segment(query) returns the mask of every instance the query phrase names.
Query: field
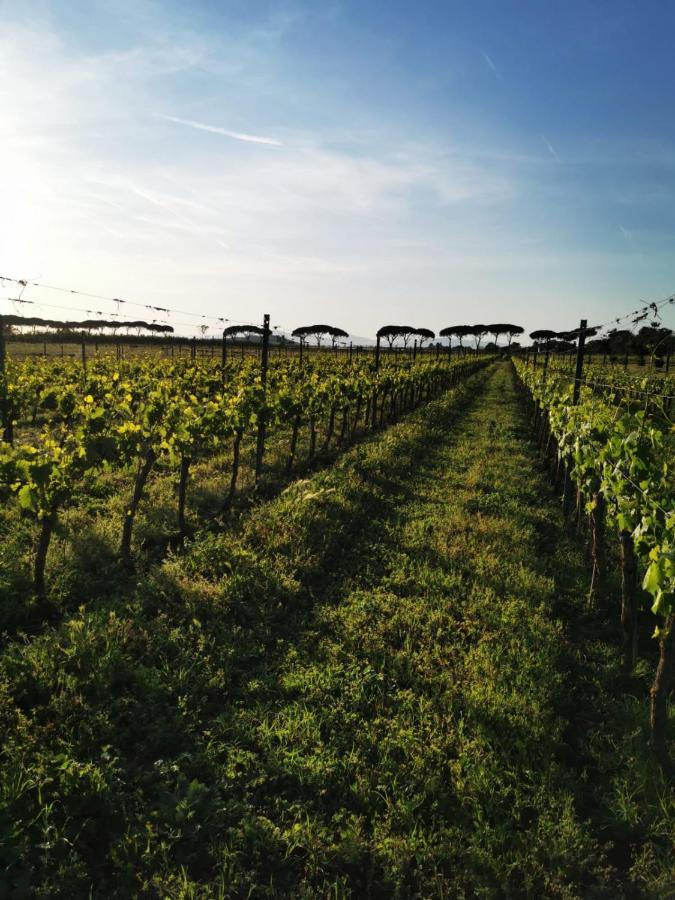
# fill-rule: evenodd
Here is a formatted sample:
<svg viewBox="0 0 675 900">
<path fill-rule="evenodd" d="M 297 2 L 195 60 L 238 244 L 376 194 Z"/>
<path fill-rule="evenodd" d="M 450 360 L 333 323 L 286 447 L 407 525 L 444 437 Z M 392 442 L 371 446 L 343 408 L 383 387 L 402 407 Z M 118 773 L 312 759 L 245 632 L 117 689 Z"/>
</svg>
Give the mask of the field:
<svg viewBox="0 0 675 900">
<path fill-rule="evenodd" d="M 619 617 L 622 570 L 612 529 L 629 487 L 611 482 L 612 459 L 586 450 L 584 422 L 594 442 L 612 439 L 618 401 L 584 386 L 580 405 L 571 407 L 563 386 L 520 363 L 480 358 L 382 367 L 318 362 L 299 380 L 283 360 L 270 370 L 265 398 L 252 368 L 232 369 L 223 380 L 210 365 L 169 371 L 191 387 L 164 394 L 158 418 L 149 417 L 150 391 L 164 383 L 141 362 L 115 380 L 112 360 L 82 376 L 59 370 L 58 398 L 34 405 L 35 369 L 16 366 L 9 382 L 17 411 L 13 448 L 3 446 L 0 575 L 4 637 L 0 658 L 2 736 L 0 889 L 6 896 L 121 897 L 675 897 L 675 791 L 664 759 L 651 749 L 649 694 L 672 616 L 672 518 L 672 434 L 663 415 L 645 417 L 629 473 L 667 515 L 632 500 L 620 530 L 643 528 L 634 548 L 640 579 L 653 571 L 639 597 L 640 626 L 629 633 L 637 657 L 626 667 L 626 634 Z M 135 537 L 120 561 L 120 537 L 130 497 L 151 448 L 156 455 L 135 514 Z M 577 528 L 562 515 L 557 479 L 564 464 L 568 488 L 579 488 Z M 45 519 L 52 519 L 42 582 L 36 581 L 35 558 Z M 662 751 L 672 745 L 673 725 L 666 684 L 665 722 L 661 722 Z M 267 427 L 264 470 L 255 475 L 261 413 Z M 190 460 L 190 492 L 179 516 L 184 460 Z M 31 465 L 44 462 L 55 434 L 61 442 L 47 474 Z M 620 410 L 627 428 L 638 413 L 627 403 Z M 237 433 L 240 472 L 231 492 Z M 201 418 L 189 434 L 183 428 L 195 409 Z M 39 378 L 43 400 L 54 382 Z"/>
</svg>

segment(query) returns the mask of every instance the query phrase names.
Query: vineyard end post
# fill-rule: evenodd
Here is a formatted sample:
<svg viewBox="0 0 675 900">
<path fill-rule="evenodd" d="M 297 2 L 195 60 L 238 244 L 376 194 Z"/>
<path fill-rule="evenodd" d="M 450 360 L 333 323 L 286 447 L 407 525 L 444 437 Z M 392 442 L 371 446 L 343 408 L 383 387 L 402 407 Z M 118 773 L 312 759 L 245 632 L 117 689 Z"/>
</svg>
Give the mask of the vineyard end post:
<svg viewBox="0 0 675 900">
<path fill-rule="evenodd" d="M 375 353 L 375 371 L 379 371 L 380 357 L 380 343 L 381 339 L 378 333 L 377 337 Z"/>
<path fill-rule="evenodd" d="M 221 364 L 222 368 L 224 374 L 227 357 L 227 348 L 226 333 L 224 329 L 222 337 Z"/>
<path fill-rule="evenodd" d="M 585 340 L 587 324 L 587 320 L 581 319 L 580 325 L 577 352 L 573 399 L 573 404 L 576 405 L 579 399 L 584 357 Z"/>
</svg>

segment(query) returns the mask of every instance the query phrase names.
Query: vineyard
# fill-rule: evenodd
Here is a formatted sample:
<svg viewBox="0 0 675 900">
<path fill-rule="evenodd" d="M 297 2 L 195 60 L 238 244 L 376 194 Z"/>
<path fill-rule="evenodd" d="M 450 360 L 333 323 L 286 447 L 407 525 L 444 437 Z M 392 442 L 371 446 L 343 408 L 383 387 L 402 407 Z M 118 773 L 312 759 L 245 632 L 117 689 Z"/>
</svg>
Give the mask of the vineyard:
<svg viewBox="0 0 675 900">
<path fill-rule="evenodd" d="M 240 897 L 670 896 L 675 884 L 672 691 L 675 674 L 675 496 L 672 374 L 594 363 L 580 375 L 564 354 L 378 354 L 329 353 L 258 358 L 257 353 L 67 357 L 45 354 L 5 359 L 0 456 L 1 717 L 4 748 L 0 893 L 7 896 Z"/>
</svg>

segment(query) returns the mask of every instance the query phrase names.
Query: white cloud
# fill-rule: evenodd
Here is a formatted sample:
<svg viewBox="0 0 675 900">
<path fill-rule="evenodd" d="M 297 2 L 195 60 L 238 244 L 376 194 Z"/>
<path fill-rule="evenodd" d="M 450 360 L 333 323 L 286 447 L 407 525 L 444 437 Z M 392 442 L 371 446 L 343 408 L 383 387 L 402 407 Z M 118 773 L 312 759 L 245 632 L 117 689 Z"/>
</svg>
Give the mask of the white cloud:
<svg viewBox="0 0 675 900">
<path fill-rule="evenodd" d="M 276 139 L 232 131 L 223 128 L 191 120 L 168 115 L 158 114 L 157 118 L 161 118 L 167 121 L 183 125 L 199 130 L 220 135 L 240 141 L 275 146 L 281 146 L 281 142 Z"/>
<path fill-rule="evenodd" d="M 499 78 L 500 74 L 494 62 L 490 56 L 485 52 L 481 50 L 481 55 L 485 62 L 495 75 Z"/>
<path fill-rule="evenodd" d="M 542 133 L 541 137 L 542 141 L 548 150 L 550 154 L 555 161 L 560 162 L 560 158 L 557 153 L 555 149 L 549 140 Z"/>
</svg>

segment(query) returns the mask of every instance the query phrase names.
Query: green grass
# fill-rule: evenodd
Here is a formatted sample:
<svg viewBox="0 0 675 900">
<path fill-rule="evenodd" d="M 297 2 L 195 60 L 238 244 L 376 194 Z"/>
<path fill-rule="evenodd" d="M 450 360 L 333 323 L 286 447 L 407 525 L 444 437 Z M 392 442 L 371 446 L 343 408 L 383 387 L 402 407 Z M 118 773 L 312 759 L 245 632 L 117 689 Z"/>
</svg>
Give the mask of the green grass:
<svg viewBox="0 0 675 900">
<path fill-rule="evenodd" d="M 603 897 L 672 895 L 673 795 L 649 763 L 644 741 L 644 686 L 638 673 L 630 696 L 618 690 L 612 629 L 586 607 L 586 572 L 581 552 L 565 533 L 534 446 L 510 365 L 501 363 L 343 455 L 333 465 L 258 505 L 227 530 L 199 532 L 185 551 L 124 580 L 112 567 L 101 572 L 92 548 L 92 579 L 76 586 L 83 603 L 64 623 L 31 638 L 8 640 L 0 658 L 0 720 L 5 746 L 0 782 L 2 828 L 0 896 L 127 897 Z"/>
</svg>

